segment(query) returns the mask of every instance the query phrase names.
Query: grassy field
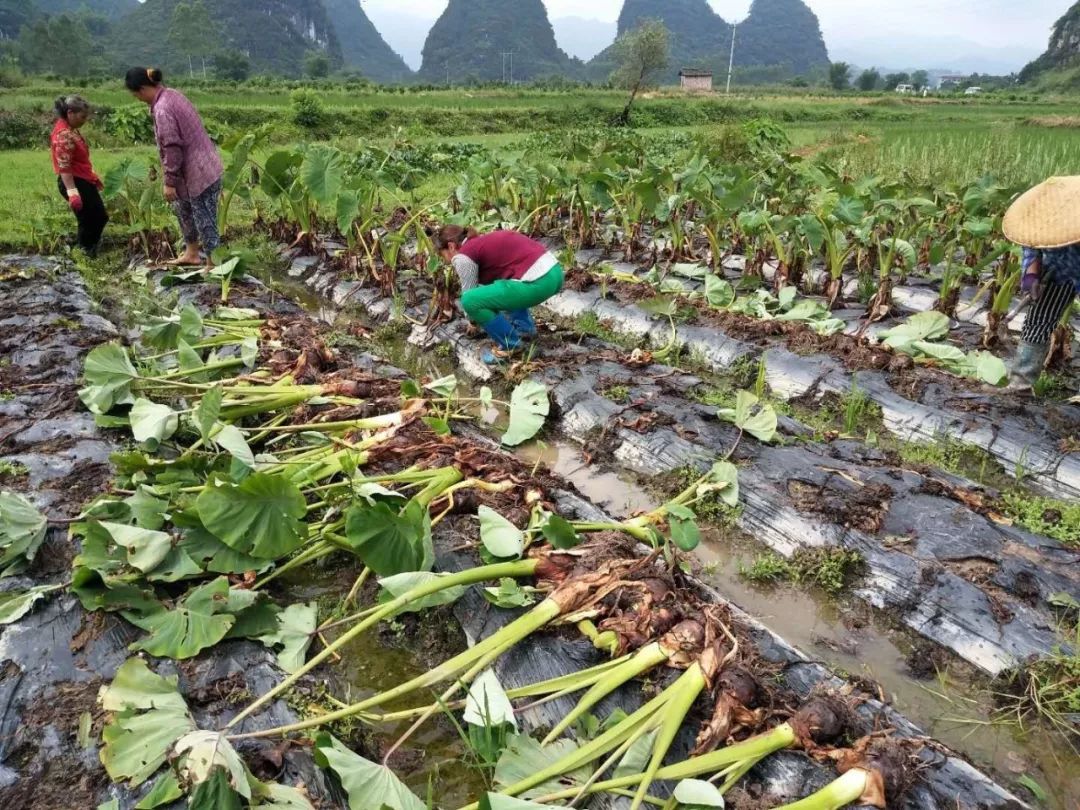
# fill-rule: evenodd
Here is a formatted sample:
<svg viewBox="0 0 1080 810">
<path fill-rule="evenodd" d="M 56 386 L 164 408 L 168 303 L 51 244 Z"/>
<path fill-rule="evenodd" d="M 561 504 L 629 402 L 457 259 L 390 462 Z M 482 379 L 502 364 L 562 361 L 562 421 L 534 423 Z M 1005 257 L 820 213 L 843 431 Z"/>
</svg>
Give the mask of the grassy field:
<svg viewBox="0 0 1080 810">
<path fill-rule="evenodd" d="M 784 126 L 797 152 L 854 176 L 873 174 L 920 183 L 966 183 L 989 173 L 1011 186 L 1037 182 L 1048 175 L 1080 173 L 1080 126 L 1069 126 L 1075 106 L 1069 98 L 998 96 L 975 99 L 902 99 L 887 95 L 865 96 L 760 93 L 690 98 L 670 92 L 650 93 L 638 107 L 644 132 L 662 135 L 675 131 L 721 135 L 721 129 L 755 117 L 769 117 Z M 222 138 L 268 122 L 278 143 L 328 139 L 350 152 L 360 143 L 388 143 L 396 133 L 416 142 L 474 143 L 495 151 L 515 149 L 531 131 L 559 131 L 602 123 L 623 104 L 622 95 L 609 91 L 471 90 L 392 92 L 335 85 L 317 90 L 330 122 L 318 131 L 304 131 L 292 122 L 291 87 L 183 87 L 213 122 L 212 129 Z M 56 191 L 44 142 L 40 148 L 3 151 L 4 170 L 0 175 L 0 245 L 45 247 L 38 236 L 68 229 L 70 215 Z M 0 91 L 0 111 L 31 112 L 46 121 L 50 102 L 68 87 L 40 83 Z M 126 157 L 153 158 L 153 148 L 124 145 L 120 139 L 92 125 L 86 130 L 100 174 Z M 133 104 L 117 82 L 80 88 L 93 103 L 109 108 Z M 415 194 L 424 201 L 442 200 L 458 181 L 452 174 L 429 176 Z M 1038 121 L 1065 122 L 1066 126 L 1039 126 Z"/>
</svg>

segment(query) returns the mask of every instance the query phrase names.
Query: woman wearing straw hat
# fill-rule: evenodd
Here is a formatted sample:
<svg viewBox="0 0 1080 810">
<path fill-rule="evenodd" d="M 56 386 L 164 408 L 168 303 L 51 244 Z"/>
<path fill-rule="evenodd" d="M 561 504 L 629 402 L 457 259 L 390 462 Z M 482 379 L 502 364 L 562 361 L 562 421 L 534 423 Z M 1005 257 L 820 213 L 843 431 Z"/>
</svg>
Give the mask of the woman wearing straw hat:
<svg viewBox="0 0 1080 810">
<path fill-rule="evenodd" d="M 1080 176 L 1051 178 L 1022 195 L 1010 208 L 1004 218 L 1003 229 L 1007 238 L 1024 247 L 1022 289 L 1034 301 L 1025 322 L 1020 346 L 1012 368 L 1010 388 L 1030 387 L 1038 380 L 1045 364 L 1053 331 L 1070 310 L 1080 288 Z"/>
</svg>

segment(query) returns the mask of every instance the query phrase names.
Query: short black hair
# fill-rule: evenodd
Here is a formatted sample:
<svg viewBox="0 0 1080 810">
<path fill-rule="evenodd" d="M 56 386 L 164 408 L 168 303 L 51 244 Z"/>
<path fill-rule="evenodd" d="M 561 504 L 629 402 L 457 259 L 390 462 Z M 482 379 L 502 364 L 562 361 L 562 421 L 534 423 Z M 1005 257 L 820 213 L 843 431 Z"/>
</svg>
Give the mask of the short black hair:
<svg viewBox="0 0 1080 810">
<path fill-rule="evenodd" d="M 135 92 L 144 87 L 152 86 L 155 87 L 159 86 L 163 80 L 163 74 L 160 69 L 137 66 L 128 70 L 125 77 L 125 85 L 129 91 Z"/>
</svg>

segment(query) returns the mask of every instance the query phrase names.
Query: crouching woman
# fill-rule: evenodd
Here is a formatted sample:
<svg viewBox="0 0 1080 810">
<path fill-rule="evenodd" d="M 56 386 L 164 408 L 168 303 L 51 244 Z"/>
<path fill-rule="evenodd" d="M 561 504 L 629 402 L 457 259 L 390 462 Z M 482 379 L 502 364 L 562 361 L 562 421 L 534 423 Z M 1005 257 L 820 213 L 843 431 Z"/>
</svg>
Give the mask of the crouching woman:
<svg viewBox="0 0 1080 810">
<path fill-rule="evenodd" d="M 540 243 L 514 231 L 497 231 L 481 235 L 471 228 L 447 224 L 435 235 L 435 245 L 442 259 L 453 266 L 461 285 L 461 307 L 471 321 L 484 329 L 494 342 L 494 347 L 483 355 L 484 362 L 493 363 L 509 357 L 522 346 L 523 339 L 536 335 L 536 326 L 530 310 L 557 294 L 563 286 L 564 271 L 557 258 Z"/>
</svg>

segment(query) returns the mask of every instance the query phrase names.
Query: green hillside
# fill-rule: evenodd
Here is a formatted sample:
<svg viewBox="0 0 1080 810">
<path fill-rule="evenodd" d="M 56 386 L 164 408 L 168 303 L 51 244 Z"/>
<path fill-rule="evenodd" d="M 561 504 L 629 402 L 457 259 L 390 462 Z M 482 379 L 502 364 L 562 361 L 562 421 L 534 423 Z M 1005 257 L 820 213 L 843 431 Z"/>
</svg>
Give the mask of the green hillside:
<svg viewBox="0 0 1080 810">
<path fill-rule="evenodd" d="M 736 36 L 735 66 L 739 68 L 778 66 L 784 75 L 803 75 L 828 66 L 829 60 L 817 17 L 802 0 L 754 0 L 747 19 L 739 24 Z M 644 20 L 655 19 L 664 23 L 671 35 L 671 62 L 663 81 L 675 83 L 680 67 L 712 68 L 719 76 L 727 71 L 733 26 L 714 12 L 706 0 L 625 0 L 619 20 L 619 35 L 637 28 Z M 602 81 L 614 68 L 610 48 L 597 56 L 588 66 L 589 77 L 595 81 Z"/>
<path fill-rule="evenodd" d="M 419 75 L 421 80 L 433 83 L 445 82 L 448 76 L 453 83 L 476 79 L 482 81 L 499 81 L 509 77 L 511 57 L 502 55 L 513 53 L 513 78 L 517 81 L 531 80 L 553 75 L 576 76 L 582 72 L 583 64 L 571 58 L 559 48 L 546 10 L 541 0 L 516 0 L 512 3 L 504 0 L 451 0 L 429 34 L 423 52 L 423 62 Z"/>
<path fill-rule="evenodd" d="M 137 9 L 140 5 L 138 0 L 34 0 L 33 4 L 39 12 L 50 14 L 77 12 L 83 10 L 102 15 L 110 19 L 117 19 Z M 27 0 L 22 0 L 22 5 L 27 6 L 31 4 Z M 19 4 L 19 0 L 15 0 L 15 4 Z"/>
<path fill-rule="evenodd" d="M 248 54 L 253 72 L 275 73 L 294 76 L 302 73 L 305 55 L 311 51 L 326 52 L 334 66 L 340 66 L 343 60 L 340 44 L 321 0 L 204 0 L 212 26 L 194 41 L 193 63 L 197 66 L 222 50 L 235 50 Z M 162 66 L 173 72 L 187 71 L 188 59 L 180 44 L 169 36 L 173 11 L 180 0 L 147 0 L 141 6 L 120 21 L 109 36 L 109 48 L 126 63 Z"/>
<path fill-rule="evenodd" d="M 364 12 L 358 0 L 323 0 L 327 14 L 341 48 L 345 66 L 357 70 L 366 77 L 379 83 L 400 83 L 408 80 L 414 75 L 401 57 L 393 51 Z"/>
<path fill-rule="evenodd" d="M 11 40 L 17 37 L 22 26 L 34 16 L 35 10 L 32 0 L 0 0 L 0 40 Z"/>
<path fill-rule="evenodd" d="M 1055 23 L 1046 52 L 1024 68 L 1020 75 L 1020 81 L 1027 83 L 1034 83 L 1046 89 L 1071 90 L 1080 89 L 1080 82 L 1076 76 L 1080 67 L 1080 2 L 1077 2 Z"/>
</svg>

